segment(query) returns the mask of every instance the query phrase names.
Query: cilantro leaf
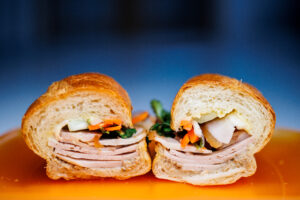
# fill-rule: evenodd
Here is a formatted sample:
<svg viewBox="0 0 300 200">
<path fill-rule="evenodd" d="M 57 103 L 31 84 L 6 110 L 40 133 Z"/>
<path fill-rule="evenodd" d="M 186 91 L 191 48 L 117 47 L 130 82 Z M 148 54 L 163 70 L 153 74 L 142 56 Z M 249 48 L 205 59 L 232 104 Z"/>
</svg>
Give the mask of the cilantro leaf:
<svg viewBox="0 0 300 200">
<path fill-rule="evenodd" d="M 170 128 L 170 124 L 168 123 L 157 123 L 153 125 L 150 129 L 150 130 L 154 130 L 161 136 L 170 137 L 174 138 L 175 136 L 174 131 Z"/>
<path fill-rule="evenodd" d="M 167 137 L 175 137 L 174 131 L 171 129 L 170 125 L 171 117 L 170 112 L 167 111 L 163 109 L 163 107 L 160 101 L 154 99 L 154 100 L 151 101 L 151 106 L 157 118 L 158 119 L 156 124 L 155 124 L 149 129 L 151 130 L 155 130 L 159 135 Z"/>
<path fill-rule="evenodd" d="M 125 139 L 126 138 L 130 138 L 135 132 L 136 134 L 136 129 L 126 128 L 122 128 L 122 132 L 119 133 L 121 134 L 119 134 L 121 138 Z"/>
</svg>

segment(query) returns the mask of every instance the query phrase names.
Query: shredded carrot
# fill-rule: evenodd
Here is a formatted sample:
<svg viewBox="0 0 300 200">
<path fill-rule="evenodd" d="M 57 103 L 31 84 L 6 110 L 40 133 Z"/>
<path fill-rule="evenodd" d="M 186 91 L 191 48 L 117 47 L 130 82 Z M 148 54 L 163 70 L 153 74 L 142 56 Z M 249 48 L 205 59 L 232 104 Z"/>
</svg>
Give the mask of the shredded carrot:
<svg viewBox="0 0 300 200">
<path fill-rule="evenodd" d="M 122 126 L 120 125 L 116 125 L 118 126 L 106 127 L 105 130 L 108 131 L 112 131 L 121 130 Z"/>
<path fill-rule="evenodd" d="M 93 139 L 94 141 L 94 145 L 96 148 L 100 148 L 104 146 L 99 142 L 100 137 L 101 139 L 102 134 L 96 134 Z"/>
<path fill-rule="evenodd" d="M 200 138 L 195 134 L 193 129 L 191 129 L 191 130 L 186 133 L 188 134 L 185 134 L 181 141 L 181 147 L 183 148 L 187 147 L 186 146 L 189 142 L 194 143 L 198 141 L 199 141 Z"/>
<path fill-rule="evenodd" d="M 101 128 L 103 125 L 103 124 L 101 121 L 100 123 L 93 125 L 89 125 L 88 127 L 90 131 L 96 130 Z"/>
<path fill-rule="evenodd" d="M 122 120 L 120 119 L 107 119 L 109 120 L 104 120 L 102 128 L 103 126 L 104 128 L 107 127 L 114 125 L 121 125 L 122 124 Z"/>
<path fill-rule="evenodd" d="M 197 142 L 200 138 L 196 135 L 195 136 L 194 129 L 193 129 L 191 130 L 187 133 L 189 135 L 189 139 L 191 143 L 193 143 Z"/>
<path fill-rule="evenodd" d="M 117 127 L 121 126 L 122 122 L 122 120 L 118 119 L 110 119 L 108 120 L 104 120 L 104 121 L 94 125 L 89 125 L 88 127 L 90 131 L 97 130 L 101 128 L 112 127 L 110 126 L 117 125 Z M 116 129 L 119 130 L 121 129 Z"/>
<path fill-rule="evenodd" d="M 189 139 L 189 135 L 187 134 L 182 138 L 181 143 L 181 147 L 184 148 L 185 148 L 187 144 L 188 144 L 190 140 Z"/>
<path fill-rule="evenodd" d="M 139 113 L 133 116 L 132 121 L 133 124 L 135 124 L 139 122 L 144 121 L 149 115 L 150 114 L 146 111 Z"/>
<path fill-rule="evenodd" d="M 186 120 L 182 120 L 180 124 L 180 126 L 182 126 L 184 130 L 190 131 L 193 127 L 192 128 L 192 123 L 190 121 Z"/>
</svg>

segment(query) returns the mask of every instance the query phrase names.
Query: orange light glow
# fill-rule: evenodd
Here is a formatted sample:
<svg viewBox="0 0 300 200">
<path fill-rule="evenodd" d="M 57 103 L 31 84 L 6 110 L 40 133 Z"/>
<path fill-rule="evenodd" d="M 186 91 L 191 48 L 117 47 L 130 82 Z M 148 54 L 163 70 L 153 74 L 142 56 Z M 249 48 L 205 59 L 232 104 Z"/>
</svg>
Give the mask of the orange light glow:
<svg viewBox="0 0 300 200">
<path fill-rule="evenodd" d="M 217 186 L 203 187 L 157 179 L 151 173 L 141 176 L 121 181 L 110 178 L 93 180 L 81 180 L 71 181 L 59 180 L 55 181 L 48 178 L 45 172 L 45 161 L 36 155 L 27 147 L 18 131 L 13 131 L 5 135 L 0 138 L 0 199 L 72 199 L 72 200 L 92 198 L 117 199 L 214 199 L 285 199 L 300 199 L 299 181 L 300 179 L 300 153 L 299 149 L 300 143 L 300 133 L 283 130 L 277 130 L 274 135 L 270 143 L 259 153 L 256 156 L 258 168 L 256 174 L 250 177 L 241 179 L 234 184 L 223 186 Z"/>
</svg>

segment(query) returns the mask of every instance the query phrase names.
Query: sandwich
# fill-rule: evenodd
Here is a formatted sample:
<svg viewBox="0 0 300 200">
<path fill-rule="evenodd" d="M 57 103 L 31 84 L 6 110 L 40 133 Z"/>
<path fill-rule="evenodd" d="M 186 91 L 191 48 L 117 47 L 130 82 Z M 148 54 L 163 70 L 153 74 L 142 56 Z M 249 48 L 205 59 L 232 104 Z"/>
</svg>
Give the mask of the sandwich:
<svg viewBox="0 0 300 200">
<path fill-rule="evenodd" d="M 145 129 L 141 127 L 135 128 L 132 122 L 131 112 L 132 108 L 130 99 L 126 91 L 111 77 L 97 73 L 83 73 L 85 74 L 74 75 L 53 83 L 48 89 L 46 93 L 41 96 L 29 107 L 22 120 L 22 133 L 28 147 L 41 157 L 47 161 L 46 172 L 49 178 L 54 179 L 62 178 L 67 180 L 74 179 L 85 179 L 101 177 L 112 177 L 118 179 L 125 179 L 147 173 L 151 168 L 151 160 L 148 152 L 145 138 L 147 134 Z M 145 118 L 145 113 L 143 118 L 139 114 L 135 120 L 137 123 Z"/>
<path fill-rule="evenodd" d="M 275 114 L 272 108 L 268 102 L 259 91 L 252 86 L 232 78 L 215 74 L 204 74 L 190 79 L 181 87 L 175 98 L 170 113 L 164 109 L 159 101 L 153 100 L 151 104 L 157 118 L 156 122 L 151 128 L 151 139 L 155 141 L 155 148 L 156 154 L 153 162 L 152 171 L 157 178 L 165 179 L 197 185 L 220 185 L 233 183 L 242 177 L 247 177 L 253 175 L 257 168 L 254 154 L 258 152 L 267 144 L 271 137 L 275 126 Z"/>
</svg>

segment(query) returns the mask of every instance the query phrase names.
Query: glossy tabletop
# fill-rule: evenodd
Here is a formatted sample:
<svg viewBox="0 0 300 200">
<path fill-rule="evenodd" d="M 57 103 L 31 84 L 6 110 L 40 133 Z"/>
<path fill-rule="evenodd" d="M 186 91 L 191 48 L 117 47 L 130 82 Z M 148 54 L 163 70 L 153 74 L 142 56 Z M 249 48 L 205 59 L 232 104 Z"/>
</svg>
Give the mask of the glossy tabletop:
<svg viewBox="0 0 300 200">
<path fill-rule="evenodd" d="M 81 180 L 71 181 L 59 180 L 55 181 L 48 178 L 45 173 L 45 164 L 44 160 L 40 158 L 27 148 L 18 130 L 15 130 L 5 134 L 0 138 L 0 199 L 70 199 L 74 200 L 81 199 L 100 199 L 98 198 L 110 199 L 205 199 L 300 199 L 300 136 L 299 132 L 277 129 L 270 143 L 260 152 L 256 156 L 258 168 L 256 174 L 251 177 L 243 178 L 231 185 L 202 187 L 181 183 L 164 180 L 156 179 L 152 173 L 122 181 L 109 178 L 93 180 Z"/>
</svg>

